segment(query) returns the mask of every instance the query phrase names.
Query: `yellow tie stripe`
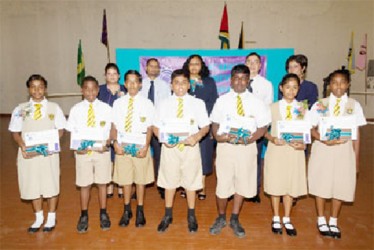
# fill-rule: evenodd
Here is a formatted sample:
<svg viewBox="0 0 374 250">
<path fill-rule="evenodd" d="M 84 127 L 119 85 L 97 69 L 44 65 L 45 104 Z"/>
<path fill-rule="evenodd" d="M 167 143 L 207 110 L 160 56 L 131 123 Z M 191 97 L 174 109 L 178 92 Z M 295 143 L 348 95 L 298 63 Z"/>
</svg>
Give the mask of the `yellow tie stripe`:
<svg viewBox="0 0 374 250">
<path fill-rule="evenodd" d="M 292 106 L 288 105 L 286 108 L 286 120 L 292 120 L 292 115 L 291 110 Z"/>
<path fill-rule="evenodd" d="M 334 107 L 334 116 L 339 116 L 340 112 L 340 104 L 339 106 L 341 99 L 339 98 L 337 98 L 336 103 Z"/>
<path fill-rule="evenodd" d="M 34 104 L 34 108 L 35 107 L 33 119 L 36 120 L 37 120 L 41 119 L 42 115 L 41 110 L 42 104 Z"/>
<path fill-rule="evenodd" d="M 237 99 L 237 114 L 240 116 L 244 116 L 245 114 L 244 112 L 242 100 L 240 96 L 238 94 Z"/>
<path fill-rule="evenodd" d="M 89 106 L 87 118 L 87 127 L 95 127 L 95 115 L 92 103 L 90 103 Z"/>
<path fill-rule="evenodd" d="M 133 97 L 130 97 L 129 99 L 128 106 L 127 115 L 125 119 L 125 132 L 131 132 L 132 126 L 132 121 L 134 105 L 134 101 Z"/>
<path fill-rule="evenodd" d="M 183 100 L 182 98 L 178 98 L 177 116 L 177 118 L 183 118 Z M 180 151 L 184 151 L 183 150 L 185 146 L 184 144 L 177 144 L 177 147 Z"/>
</svg>

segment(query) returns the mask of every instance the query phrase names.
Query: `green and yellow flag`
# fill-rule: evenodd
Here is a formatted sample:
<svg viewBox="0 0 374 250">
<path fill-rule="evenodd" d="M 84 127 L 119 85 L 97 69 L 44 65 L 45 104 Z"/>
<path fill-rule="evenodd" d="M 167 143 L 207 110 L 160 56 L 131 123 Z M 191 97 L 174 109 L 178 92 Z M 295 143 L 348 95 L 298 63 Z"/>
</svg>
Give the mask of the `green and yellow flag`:
<svg viewBox="0 0 374 250">
<path fill-rule="evenodd" d="M 81 40 L 79 40 L 78 52 L 77 65 L 77 83 L 80 87 L 82 85 L 83 79 L 85 76 L 85 69 L 84 58 L 81 45 Z"/>
<path fill-rule="evenodd" d="M 230 49 L 229 32 L 228 20 L 227 9 L 226 3 L 225 2 L 223 13 L 222 15 L 220 28 L 219 33 L 219 38 L 221 41 L 221 49 Z"/>
</svg>

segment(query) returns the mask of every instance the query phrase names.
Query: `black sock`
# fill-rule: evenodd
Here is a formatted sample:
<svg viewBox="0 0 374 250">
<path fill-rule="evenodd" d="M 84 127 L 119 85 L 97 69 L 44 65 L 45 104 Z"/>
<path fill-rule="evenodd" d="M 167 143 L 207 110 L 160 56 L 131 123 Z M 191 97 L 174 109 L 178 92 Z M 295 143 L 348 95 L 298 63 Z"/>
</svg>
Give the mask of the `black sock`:
<svg viewBox="0 0 374 250">
<path fill-rule="evenodd" d="M 125 204 L 124 207 L 124 211 L 132 212 L 131 211 L 131 204 L 129 203 L 130 204 Z"/>
<path fill-rule="evenodd" d="M 137 205 L 137 211 L 143 211 L 143 205 Z"/>
<path fill-rule="evenodd" d="M 219 218 L 221 218 L 225 220 L 226 220 L 226 214 L 219 214 Z"/>
<path fill-rule="evenodd" d="M 82 218 L 83 216 L 87 216 L 88 218 L 88 210 L 81 210 L 81 214 Z"/>
<path fill-rule="evenodd" d="M 188 208 L 188 217 L 191 216 L 195 217 L 195 209 L 194 208 L 192 209 Z"/>
<path fill-rule="evenodd" d="M 106 214 L 107 212 L 106 213 L 106 208 L 102 209 L 100 209 L 100 216 L 102 214 Z"/>
<path fill-rule="evenodd" d="M 165 216 L 173 217 L 172 216 L 172 207 L 165 207 Z"/>
<path fill-rule="evenodd" d="M 231 214 L 231 216 L 230 220 L 238 220 L 238 216 L 240 215 L 237 214 Z"/>
</svg>

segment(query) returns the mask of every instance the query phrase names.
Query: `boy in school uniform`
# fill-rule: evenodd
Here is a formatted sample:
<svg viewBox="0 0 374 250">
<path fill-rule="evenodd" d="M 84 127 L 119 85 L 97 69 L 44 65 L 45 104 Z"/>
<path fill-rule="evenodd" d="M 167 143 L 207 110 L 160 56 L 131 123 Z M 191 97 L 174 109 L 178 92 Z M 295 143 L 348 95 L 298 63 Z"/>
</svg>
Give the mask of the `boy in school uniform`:
<svg viewBox="0 0 374 250">
<path fill-rule="evenodd" d="M 84 146 L 82 141 L 81 146 L 75 151 L 76 165 L 76 185 L 80 187 L 81 213 L 77 226 L 77 230 L 80 234 L 86 232 L 88 228 L 88 205 L 90 198 L 90 193 L 92 184 L 97 184 L 99 194 L 100 216 L 100 226 L 102 230 L 108 230 L 111 224 L 106 209 L 106 186 L 111 180 L 111 163 L 110 152 L 108 151 L 110 130 L 111 126 L 111 107 L 107 104 L 97 99 L 99 88 L 98 80 L 91 76 L 86 76 L 83 80 L 81 88 L 84 100 L 74 105 L 70 111 L 66 130 L 70 131 L 72 136 L 76 133 L 87 131 L 90 129 L 99 129 L 105 138 L 105 140 L 101 148 L 88 148 Z"/>
<path fill-rule="evenodd" d="M 154 109 L 152 102 L 146 98 L 138 94 L 142 84 L 142 78 L 139 72 L 135 70 L 128 70 L 124 76 L 127 94 L 114 102 L 112 119 L 113 123 L 111 133 L 115 143 L 113 143 L 116 154 L 114 170 L 113 181 L 124 187 L 124 212 L 119 224 L 122 227 L 128 226 L 129 222 L 132 217 L 131 204 L 130 205 L 132 184 L 136 183 L 137 203 L 135 227 L 143 227 L 146 223 L 143 208 L 145 189 L 145 185 L 152 183 L 154 180 L 154 171 L 149 147 L 152 135 L 153 135 L 152 128 Z M 141 137 L 142 142 L 127 139 L 121 140 L 122 136 L 132 136 Z M 135 142 L 145 144 L 141 144 L 135 148 Z M 130 150 L 132 145 L 135 149 Z"/>
<path fill-rule="evenodd" d="M 210 118 L 213 123 L 212 128 L 213 134 L 217 141 L 217 152 L 216 163 L 217 185 L 216 192 L 217 208 L 219 216 L 210 229 L 210 233 L 214 235 L 220 233 L 222 228 L 226 226 L 226 209 L 229 196 L 234 195 L 234 202 L 230 222 L 230 226 L 233 230 L 235 235 L 240 238 L 245 236 L 245 230 L 240 224 L 238 219 L 240 210 L 242 206 L 244 197 L 249 198 L 254 197 L 257 193 L 257 150 L 255 142 L 259 138 L 263 136 L 271 119 L 269 107 L 247 90 L 250 72 L 247 66 L 243 65 L 236 65 L 231 72 L 231 87 L 230 91 L 219 98 L 216 103 L 211 114 Z M 234 128 L 233 121 L 238 121 L 236 124 L 248 125 L 251 134 L 248 133 L 247 137 L 239 136 L 230 131 Z M 235 127 L 238 131 L 243 128 Z"/>
<path fill-rule="evenodd" d="M 192 96 L 187 93 L 190 86 L 188 75 L 184 71 L 179 69 L 174 71 L 171 76 L 171 80 L 173 95 L 164 101 L 156 108 L 156 112 L 154 126 L 154 134 L 160 138 L 159 132 L 163 130 L 165 124 L 176 123 L 180 121 L 184 122 L 188 135 L 186 139 L 182 141 L 174 140 L 169 140 L 163 143 L 161 150 L 160 170 L 159 171 L 157 185 L 165 189 L 165 215 L 158 226 L 158 232 L 164 232 L 173 221 L 172 210 L 176 188 L 181 187 L 185 189 L 187 194 L 188 214 L 187 218 L 188 224 L 188 230 L 192 233 L 197 232 L 198 226 L 195 214 L 195 204 L 196 190 L 202 189 L 202 171 L 200 150 L 198 142 L 208 133 L 210 124 L 205 105 L 203 101 Z"/>
<path fill-rule="evenodd" d="M 30 76 L 26 83 L 30 97 L 29 102 L 18 105 L 12 113 L 11 120 L 9 126 L 13 138 L 19 147 L 17 159 L 17 163 L 18 181 L 21 199 L 26 200 L 31 200 L 33 209 L 35 213 L 35 221 L 28 229 L 28 233 L 35 233 L 39 230 L 44 221 L 43 208 L 43 198 L 47 199 L 48 203 L 48 218 L 43 228 L 43 232 L 50 232 L 55 228 L 56 222 L 56 213 L 59 191 L 60 170 L 59 153 L 48 154 L 44 155 L 31 151 L 26 147 L 25 138 L 29 132 L 42 132 L 48 130 L 57 129 L 60 138 L 62 136 L 66 121 L 62 111 L 56 103 L 50 102 L 44 97 L 47 89 L 47 82 L 43 76 L 35 74 Z"/>
</svg>

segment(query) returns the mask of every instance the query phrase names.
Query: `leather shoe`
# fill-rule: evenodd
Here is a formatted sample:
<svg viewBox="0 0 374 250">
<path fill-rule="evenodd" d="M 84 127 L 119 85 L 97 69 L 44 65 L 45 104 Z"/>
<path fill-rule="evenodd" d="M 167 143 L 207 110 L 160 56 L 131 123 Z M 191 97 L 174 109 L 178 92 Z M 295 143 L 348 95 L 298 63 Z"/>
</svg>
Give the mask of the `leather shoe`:
<svg viewBox="0 0 374 250">
<path fill-rule="evenodd" d="M 141 227 L 145 226 L 146 222 L 144 215 L 144 212 L 139 210 L 138 212 L 137 210 L 135 225 L 137 227 Z"/>
<path fill-rule="evenodd" d="M 295 236 L 297 235 L 297 231 L 296 230 L 291 222 L 287 222 L 289 223 L 284 223 L 287 235 L 291 236 Z M 288 225 L 292 227 L 292 229 L 289 229 L 285 226 Z"/>
<path fill-rule="evenodd" d="M 108 199 L 113 197 L 113 193 L 109 193 L 106 195 L 106 199 L 107 197 Z"/>
<path fill-rule="evenodd" d="M 118 198 L 124 198 L 124 194 L 122 193 L 118 193 Z"/>
<path fill-rule="evenodd" d="M 332 237 L 336 239 L 340 239 L 341 237 L 341 233 L 340 229 L 336 226 L 334 225 L 330 225 L 329 224 L 330 230 L 331 237 Z M 332 229 L 334 229 L 336 230 L 334 231 L 335 230 L 331 230 Z M 336 231 L 337 231 L 336 233 L 335 231 Z"/>
<path fill-rule="evenodd" d="M 100 226 L 103 231 L 109 230 L 111 225 L 111 223 L 109 217 L 107 213 L 102 213 L 104 214 L 100 214 Z"/>
<path fill-rule="evenodd" d="M 159 225 L 158 226 L 157 231 L 161 233 L 166 231 L 166 230 L 169 226 L 169 224 L 172 224 L 173 218 L 169 216 L 164 216 Z"/>
<path fill-rule="evenodd" d="M 56 227 L 54 226 L 52 227 L 44 227 L 42 231 L 45 232 L 49 232 L 54 231 L 52 230 Z"/>
<path fill-rule="evenodd" d="M 261 203 L 261 200 L 259 195 L 257 195 L 253 197 L 248 199 L 248 201 L 255 203 Z"/>
<path fill-rule="evenodd" d="M 197 232 L 198 228 L 198 224 L 195 216 L 188 216 L 187 220 L 188 222 L 188 229 L 190 233 L 194 233 Z"/>
<path fill-rule="evenodd" d="M 282 232 L 282 227 L 280 222 L 278 221 L 272 221 L 272 232 L 276 234 L 280 234 L 281 236 Z M 274 225 L 277 225 L 278 223 L 279 227 L 274 227 Z"/>
<path fill-rule="evenodd" d="M 119 223 L 119 226 L 124 227 L 128 226 L 129 222 L 132 217 L 132 211 L 125 211 L 122 216 Z"/>
<path fill-rule="evenodd" d="M 88 216 L 81 216 L 79 219 L 77 226 L 77 229 L 78 233 L 85 233 L 87 231 L 88 227 Z"/>
<path fill-rule="evenodd" d="M 332 235 L 330 229 L 330 228 L 327 224 L 323 224 L 319 225 L 317 223 L 317 228 L 320 234 L 323 236 L 331 237 Z M 328 227 L 328 230 L 327 231 L 323 231 L 320 229 L 324 226 Z"/>
<path fill-rule="evenodd" d="M 29 233 L 35 233 L 39 231 L 40 227 L 36 228 L 29 227 L 28 230 Z"/>
</svg>

